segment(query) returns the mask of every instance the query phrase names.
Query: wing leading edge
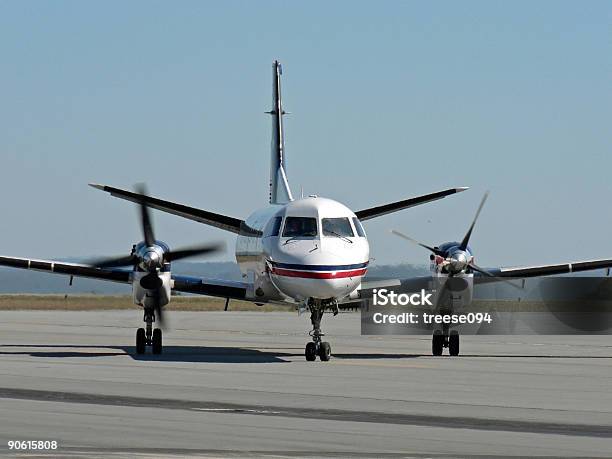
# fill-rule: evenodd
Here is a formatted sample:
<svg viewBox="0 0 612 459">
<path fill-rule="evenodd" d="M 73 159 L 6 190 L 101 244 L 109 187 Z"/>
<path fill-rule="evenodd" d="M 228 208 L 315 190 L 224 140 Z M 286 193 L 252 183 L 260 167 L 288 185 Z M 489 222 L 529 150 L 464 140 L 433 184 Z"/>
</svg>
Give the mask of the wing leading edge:
<svg viewBox="0 0 612 459">
<path fill-rule="evenodd" d="M 88 184 L 92 187 L 107 192 L 112 196 L 122 199 L 137 203 L 143 203 L 147 206 L 168 213 L 192 220 L 238 234 L 259 234 L 260 232 L 249 227 L 244 220 L 172 202 L 113 187 L 96 184 Z"/>
<path fill-rule="evenodd" d="M 467 190 L 467 187 L 459 187 L 440 191 L 407 199 L 366 209 L 360 210 L 355 213 L 359 220 L 364 221 L 401 210 L 441 199 L 447 196 Z"/>
</svg>

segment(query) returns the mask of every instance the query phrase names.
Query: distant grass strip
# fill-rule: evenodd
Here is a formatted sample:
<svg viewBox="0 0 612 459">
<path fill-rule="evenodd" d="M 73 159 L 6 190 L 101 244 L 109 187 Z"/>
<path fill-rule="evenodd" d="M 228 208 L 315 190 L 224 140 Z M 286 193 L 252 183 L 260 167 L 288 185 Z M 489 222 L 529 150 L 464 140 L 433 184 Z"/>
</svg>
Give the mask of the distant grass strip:
<svg viewBox="0 0 612 459">
<path fill-rule="evenodd" d="M 124 295 L 120 296 L 84 295 L 26 295 L 17 294 L 13 295 L 0 295 L 0 311 L 19 310 L 57 310 L 76 311 L 99 310 L 115 310 L 138 309 L 139 307 L 134 304 L 131 296 Z M 171 303 L 164 309 L 182 311 L 222 311 L 225 305 L 225 299 L 207 297 L 183 296 L 173 296 Z M 259 311 L 263 312 L 280 311 L 294 311 L 293 307 L 269 304 L 258 306 L 253 303 L 235 300 L 230 300 L 229 311 Z"/>
</svg>

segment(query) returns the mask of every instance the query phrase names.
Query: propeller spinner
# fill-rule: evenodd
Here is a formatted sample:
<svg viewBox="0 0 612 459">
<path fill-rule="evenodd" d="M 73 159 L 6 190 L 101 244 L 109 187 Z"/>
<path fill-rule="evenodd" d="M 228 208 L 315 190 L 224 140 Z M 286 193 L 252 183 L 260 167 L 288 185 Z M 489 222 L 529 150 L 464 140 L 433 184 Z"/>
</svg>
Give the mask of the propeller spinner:
<svg viewBox="0 0 612 459">
<path fill-rule="evenodd" d="M 472 256 L 468 250 L 469 241 L 477 220 L 488 197 L 489 192 L 486 192 L 481 201 L 474 218 L 464 237 L 460 243 L 454 244 L 446 244 L 440 247 L 433 247 L 422 243 L 396 230 L 391 230 L 392 233 L 416 244 L 428 250 L 433 253 L 435 257 L 441 257 L 440 263 L 444 269 L 451 275 L 455 275 L 466 272 L 468 268 L 481 274 L 493 277 L 493 275 L 475 264 Z"/>
</svg>

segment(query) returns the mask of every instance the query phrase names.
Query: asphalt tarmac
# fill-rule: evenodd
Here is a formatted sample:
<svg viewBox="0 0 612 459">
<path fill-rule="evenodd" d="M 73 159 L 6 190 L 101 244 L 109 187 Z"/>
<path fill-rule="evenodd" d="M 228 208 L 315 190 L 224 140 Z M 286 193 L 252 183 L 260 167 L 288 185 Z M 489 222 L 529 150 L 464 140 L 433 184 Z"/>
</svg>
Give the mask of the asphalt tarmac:
<svg viewBox="0 0 612 459">
<path fill-rule="evenodd" d="M 331 362 L 306 362 L 303 354 L 310 327 L 309 317 L 288 313 L 239 312 L 171 312 L 162 355 L 134 356 L 134 334 L 142 319 L 140 311 L 67 312 L 63 311 L 0 311 L 0 454 L 17 456 L 24 453 L 8 449 L 8 440 L 56 440 L 59 448 L 46 454 L 67 457 L 267 456 L 272 457 L 435 457 L 612 456 L 612 339 L 607 336 L 462 336 L 460 357 L 431 357 L 431 339 L 427 336 L 361 337 L 358 313 L 323 317 L 323 328 L 334 353 Z"/>
</svg>

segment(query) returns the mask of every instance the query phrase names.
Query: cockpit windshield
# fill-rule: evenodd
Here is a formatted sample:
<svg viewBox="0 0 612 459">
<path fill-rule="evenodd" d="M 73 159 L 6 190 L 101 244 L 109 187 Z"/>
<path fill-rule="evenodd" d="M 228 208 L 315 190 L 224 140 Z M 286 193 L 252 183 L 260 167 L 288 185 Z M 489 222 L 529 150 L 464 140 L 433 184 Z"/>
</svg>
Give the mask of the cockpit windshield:
<svg viewBox="0 0 612 459">
<path fill-rule="evenodd" d="M 352 218 L 355 229 L 359 237 L 366 237 L 365 232 L 361 223 L 357 217 L 354 217 Z"/>
<path fill-rule="evenodd" d="M 279 235 L 280 229 L 282 222 L 282 217 L 278 216 L 279 217 L 275 217 L 269 221 L 264 230 L 264 232 L 263 236 L 266 237 L 272 237 L 277 236 Z"/>
<path fill-rule="evenodd" d="M 315 218 L 305 217 L 286 217 L 283 232 L 283 237 L 316 237 L 318 233 L 317 228 L 317 221 Z"/>
<path fill-rule="evenodd" d="M 339 218 L 322 218 L 322 231 L 324 236 L 347 237 L 354 237 L 354 235 L 349 219 L 345 217 Z"/>
</svg>

